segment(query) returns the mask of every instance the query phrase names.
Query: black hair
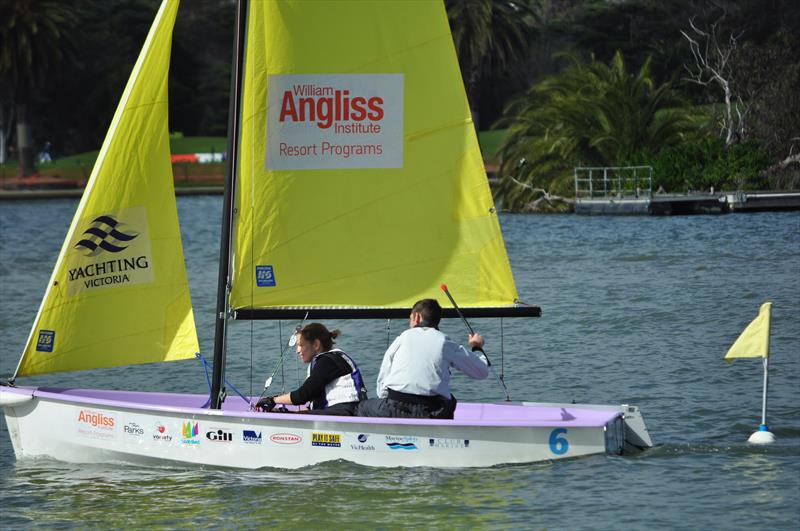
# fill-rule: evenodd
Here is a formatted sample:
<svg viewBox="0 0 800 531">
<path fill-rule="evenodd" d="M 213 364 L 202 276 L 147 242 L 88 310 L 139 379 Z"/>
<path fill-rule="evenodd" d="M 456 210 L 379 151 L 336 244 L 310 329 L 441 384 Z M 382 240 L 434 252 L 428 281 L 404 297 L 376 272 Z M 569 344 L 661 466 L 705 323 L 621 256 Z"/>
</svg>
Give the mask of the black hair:
<svg viewBox="0 0 800 531">
<path fill-rule="evenodd" d="M 330 332 L 325 326 L 320 323 L 310 323 L 301 329 L 298 333 L 307 341 L 313 342 L 315 340 L 320 340 L 323 351 L 328 351 L 332 349 L 335 342 L 334 339 L 338 337 L 341 333 L 338 329 Z"/>
<path fill-rule="evenodd" d="M 437 300 L 433 299 L 423 299 L 417 302 L 416 302 L 412 309 L 412 313 L 419 313 L 422 318 L 422 326 L 437 328 L 442 316 L 442 309 Z"/>
</svg>

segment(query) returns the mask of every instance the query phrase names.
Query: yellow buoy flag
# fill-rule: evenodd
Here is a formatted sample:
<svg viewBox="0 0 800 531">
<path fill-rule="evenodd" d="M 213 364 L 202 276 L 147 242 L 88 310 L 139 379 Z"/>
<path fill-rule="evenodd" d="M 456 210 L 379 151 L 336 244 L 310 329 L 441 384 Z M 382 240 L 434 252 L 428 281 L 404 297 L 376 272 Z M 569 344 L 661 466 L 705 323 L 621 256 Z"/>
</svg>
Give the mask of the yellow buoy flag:
<svg viewBox="0 0 800 531">
<path fill-rule="evenodd" d="M 759 357 L 768 358 L 769 354 L 769 345 L 772 302 L 766 302 L 761 305 L 758 316 L 748 325 L 731 347 L 725 356 L 725 361 L 730 362 L 735 358 L 750 358 Z"/>
</svg>

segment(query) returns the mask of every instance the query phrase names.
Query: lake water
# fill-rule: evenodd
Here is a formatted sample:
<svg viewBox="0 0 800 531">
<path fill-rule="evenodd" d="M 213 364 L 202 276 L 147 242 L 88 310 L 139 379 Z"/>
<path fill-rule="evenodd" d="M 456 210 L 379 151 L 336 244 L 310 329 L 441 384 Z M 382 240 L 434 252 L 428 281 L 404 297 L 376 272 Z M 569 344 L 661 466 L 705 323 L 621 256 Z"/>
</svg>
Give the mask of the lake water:
<svg viewBox="0 0 800 531">
<path fill-rule="evenodd" d="M 541 319 L 493 321 L 476 319 L 472 324 L 487 337 L 487 351 L 497 367 L 502 364 L 512 398 L 538 401 L 639 404 L 657 447 L 634 457 L 599 456 L 546 463 L 457 470 L 417 469 L 374 469 L 337 461 L 296 471 L 268 470 L 254 472 L 68 464 L 47 460 L 15 460 L 4 419 L 0 421 L 0 521 L 3 528 L 40 527 L 328 527 L 409 527 L 567 529 L 799 529 L 800 518 L 800 213 L 768 213 L 745 215 L 649 218 L 502 215 L 501 220 L 520 297 L 543 308 Z M 77 200 L 0 202 L 0 375 L 9 376 L 16 365 Z M 180 197 L 179 205 L 191 287 L 202 351 L 211 359 L 221 197 Z M 207 392 L 203 370 L 195 360 L 21 379 L 20 384 Z M 294 323 L 233 323 L 227 376 L 241 391 L 258 393 Z M 774 301 L 768 421 L 779 441 L 770 447 L 751 447 L 744 442 L 760 423 L 762 372 L 760 360 L 722 361 L 724 353 L 766 300 Z M 357 359 L 372 391 L 387 338 L 386 322 L 328 322 L 344 331 L 338 344 Z M 453 392 L 463 400 L 499 400 L 503 396 L 496 380 L 475 381 L 456 374 Z M 290 354 L 284 373 L 287 388 L 294 388 L 300 371 Z M 457 339 L 465 335 L 461 322 L 449 319 L 442 328 Z M 398 320 L 387 333 L 393 338 L 406 324 Z"/>
</svg>

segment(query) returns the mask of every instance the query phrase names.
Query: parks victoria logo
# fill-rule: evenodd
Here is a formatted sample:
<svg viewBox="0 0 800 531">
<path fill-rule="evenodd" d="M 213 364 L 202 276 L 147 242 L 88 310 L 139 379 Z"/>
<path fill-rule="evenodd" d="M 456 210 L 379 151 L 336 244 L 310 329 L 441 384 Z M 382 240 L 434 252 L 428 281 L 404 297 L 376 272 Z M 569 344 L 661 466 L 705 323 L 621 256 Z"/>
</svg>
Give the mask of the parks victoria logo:
<svg viewBox="0 0 800 531">
<path fill-rule="evenodd" d="M 66 257 L 66 270 L 67 294 L 74 295 L 93 290 L 148 283 L 153 282 L 154 276 L 146 209 L 142 207 L 134 207 L 114 212 L 97 213 L 80 220 Z"/>
</svg>

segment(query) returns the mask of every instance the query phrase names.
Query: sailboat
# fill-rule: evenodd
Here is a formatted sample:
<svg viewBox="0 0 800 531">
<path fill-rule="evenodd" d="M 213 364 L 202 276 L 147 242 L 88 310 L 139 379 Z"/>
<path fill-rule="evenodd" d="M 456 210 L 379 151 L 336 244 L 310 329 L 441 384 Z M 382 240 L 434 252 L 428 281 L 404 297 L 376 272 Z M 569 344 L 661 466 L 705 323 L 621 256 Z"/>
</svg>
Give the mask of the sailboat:
<svg viewBox="0 0 800 531">
<path fill-rule="evenodd" d="M 335 459 L 373 466 L 472 467 L 631 452 L 653 446 L 638 407 L 631 405 L 589 405 L 522 402 L 460 403 L 452 420 L 368 418 L 256 412 L 245 401 L 225 399 L 226 329 L 232 319 L 406 319 L 416 299 L 439 297 L 442 281 L 455 288 L 466 317 L 537 317 L 540 308 L 520 303 L 472 123 L 443 2 L 384 1 L 337 2 L 263 1 L 238 3 L 229 133 L 228 168 L 224 199 L 211 395 L 18 386 L 18 378 L 32 375 L 194 358 L 199 349 L 180 236 L 169 154 L 167 114 L 167 73 L 178 0 L 163 1 L 136 63 L 62 247 L 14 376 L 0 387 L 0 398 L 16 457 L 46 456 L 70 462 L 113 462 L 242 468 L 297 468 Z M 456 317 L 455 308 L 445 307 L 445 317 Z M 309 261 L 309 250 L 327 259 Z"/>
</svg>

